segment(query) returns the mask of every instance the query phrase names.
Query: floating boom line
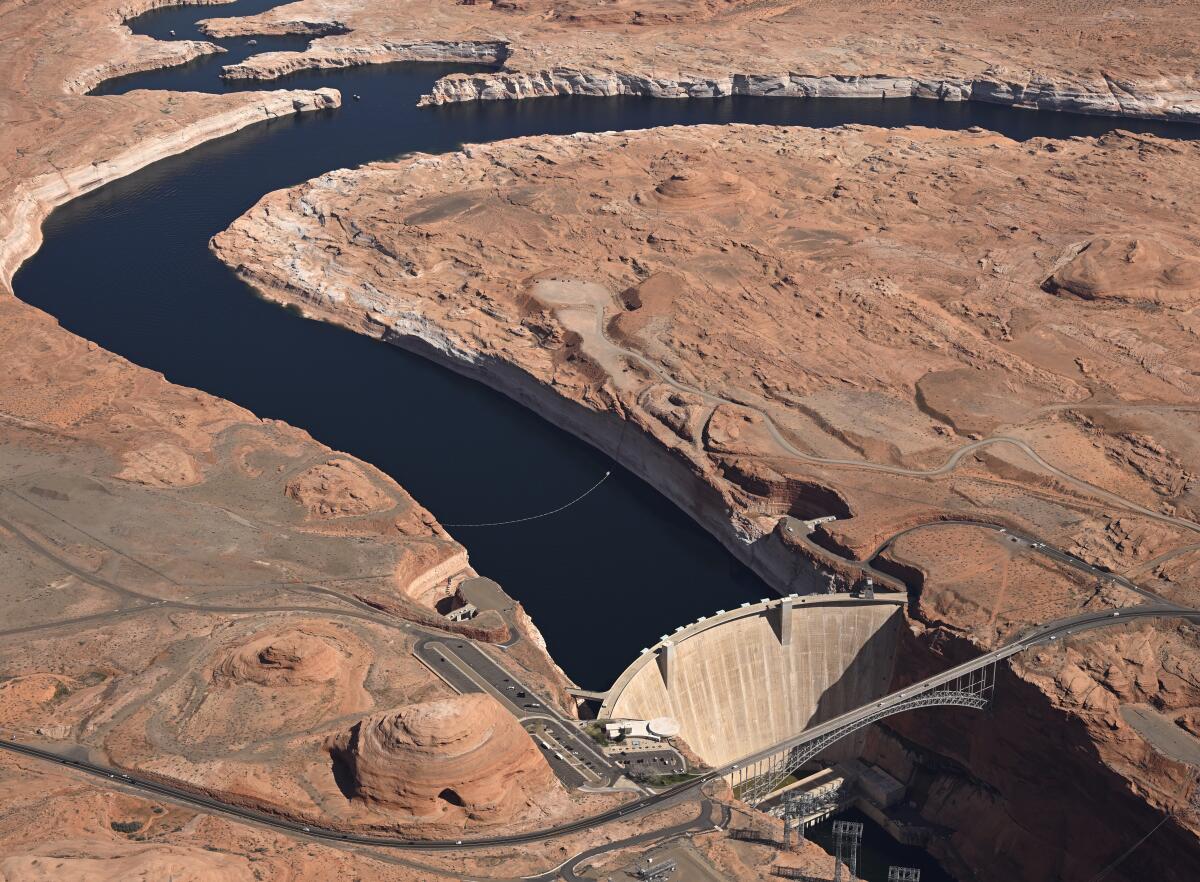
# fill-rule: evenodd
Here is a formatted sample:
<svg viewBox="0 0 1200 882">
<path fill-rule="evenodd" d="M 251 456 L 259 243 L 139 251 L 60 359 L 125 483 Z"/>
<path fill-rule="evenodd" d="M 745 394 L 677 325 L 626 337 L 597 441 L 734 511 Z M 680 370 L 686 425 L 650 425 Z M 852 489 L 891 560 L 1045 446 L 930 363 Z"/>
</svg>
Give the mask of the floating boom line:
<svg viewBox="0 0 1200 882">
<path fill-rule="evenodd" d="M 611 471 L 606 471 L 602 478 L 578 496 L 566 503 L 552 510 L 538 514 L 515 519 L 493 522 L 471 523 L 443 523 L 442 527 L 453 528 L 466 528 L 493 527 L 513 525 L 545 518 L 562 512 L 580 502 L 603 484 L 611 475 Z"/>
</svg>

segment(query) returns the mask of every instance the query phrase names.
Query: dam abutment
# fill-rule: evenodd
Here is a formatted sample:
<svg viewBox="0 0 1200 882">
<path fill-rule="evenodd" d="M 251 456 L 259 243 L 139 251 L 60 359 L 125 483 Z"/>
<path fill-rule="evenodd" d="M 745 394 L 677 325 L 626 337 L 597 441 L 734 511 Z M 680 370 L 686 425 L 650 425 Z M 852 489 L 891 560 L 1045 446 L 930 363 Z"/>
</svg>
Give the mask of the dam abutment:
<svg viewBox="0 0 1200 882">
<path fill-rule="evenodd" d="M 680 723 L 680 735 L 707 764 L 721 766 L 745 757 L 885 694 L 892 679 L 899 633 L 904 621 L 905 594 L 887 593 L 868 598 L 843 595 L 781 598 L 722 612 L 680 628 L 645 650 L 616 681 L 600 710 L 600 718 L 627 719 L 673 718 Z M 856 736 L 832 749 L 839 755 L 854 756 L 861 748 L 862 736 Z"/>
</svg>

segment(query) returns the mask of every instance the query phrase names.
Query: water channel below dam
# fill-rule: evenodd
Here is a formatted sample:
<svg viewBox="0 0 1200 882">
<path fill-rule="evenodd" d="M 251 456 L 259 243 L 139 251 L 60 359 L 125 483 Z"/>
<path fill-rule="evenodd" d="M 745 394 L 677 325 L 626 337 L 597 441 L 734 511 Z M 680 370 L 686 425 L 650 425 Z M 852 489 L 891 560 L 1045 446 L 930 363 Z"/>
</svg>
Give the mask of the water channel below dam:
<svg viewBox="0 0 1200 882">
<path fill-rule="evenodd" d="M 45 242 L 14 279 L 17 296 L 57 317 L 65 328 L 172 380 L 230 400 L 261 416 L 289 422 L 333 448 L 355 455 L 387 472 L 445 523 L 503 521 L 557 508 L 611 471 L 613 475 L 583 501 L 552 517 L 507 527 L 454 529 L 478 571 L 499 581 L 529 611 L 557 661 L 576 683 L 605 689 L 644 646 L 695 618 L 771 595 L 770 588 L 654 489 L 594 449 L 501 395 L 417 356 L 332 326 L 310 321 L 258 298 L 208 251 L 208 241 L 265 194 L 335 169 L 414 152 L 445 152 L 463 145 L 525 135 L 637 129 L 670 124 L 747 123 L 825 127 L 851 123 L 896 127 L 916 124 L 954 130 L 980 126 L 1017 138 L 1095 135 L 1118 127 L 1178 137 L 1197 137 L 1190 127 L 921 100 L 556 98 L 416 108 L 417 99 L 443 74 L 481 69 L 435 64 L 384 65 L 301 73 L 273 83 L 224 83 L 218 69 L 258 52 L 304 47 L 307 37 L 213 40 L 229 50 L 179 67 L 136 74 L 102 83 L 94 94 L 114 94 L 140 88 L 214 92 L 267 88 L 339 88 L 344 106 L 260 124 L 120 179 L 55 211 L 45 225 Z M 163 39 L 206 39 L 193 26 L 200 18 L 250 14 L 276 5 L 276 0 L 241 0 L 225 6 L 163 8 L 129 22 L 134 31 Z M 867 850 L 886 849 L 883 832 L 868 831 Z M 926 882 L 948 879 L 925 856 Z"/>
</svg>

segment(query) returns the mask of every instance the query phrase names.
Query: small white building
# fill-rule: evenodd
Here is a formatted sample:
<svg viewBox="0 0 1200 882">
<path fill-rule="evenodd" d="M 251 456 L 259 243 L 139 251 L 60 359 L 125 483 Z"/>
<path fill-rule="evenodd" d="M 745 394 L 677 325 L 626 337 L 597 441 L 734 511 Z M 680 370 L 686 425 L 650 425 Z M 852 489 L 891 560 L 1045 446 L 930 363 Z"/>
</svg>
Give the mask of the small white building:
<svg viewBox="0 0 1200 882">
<path fill-rule="evenodd" d="M 621 741 L 627 738 L 663 741 L 679 734 L 680 728 L 678 721 L 669 717 L 660 717 L 649 721 L 639 720 L 617 720 L 606 722 L 604 726 L 605 736 L 611 741 Z"/>
</svg>

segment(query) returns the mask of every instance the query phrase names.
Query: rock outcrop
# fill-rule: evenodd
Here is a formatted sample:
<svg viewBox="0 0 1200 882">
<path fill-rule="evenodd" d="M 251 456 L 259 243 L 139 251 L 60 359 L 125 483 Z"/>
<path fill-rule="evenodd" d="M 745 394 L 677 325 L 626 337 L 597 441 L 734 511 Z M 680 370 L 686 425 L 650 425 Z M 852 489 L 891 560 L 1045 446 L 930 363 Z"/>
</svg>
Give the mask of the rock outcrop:
<svg viewBox="0 0 1200 882">
<path fill-rule="evenodd" d="M 347 795 L 387 812 L 436 820 L 505 823 L 549 814 L 565 795 L 555 776 L 522 726 L 489 695 L 470 694 L 406 707 L 362 721 L 330 743 L 330 751 Z"/>
<path fill-rule="evenodd" d="M 1200 469 L 1200 449 L 1179 409 L 1197 396 L 1187 301 L 1093 303 L 1042 289 L 1069 247 L 1113 229 L 1137 229 L 1177 256 L 1195 249 L 1189 200 L 1200 163 L 1200 145 L 1121 133 L 1090 140 L 1014 142 L 988 133 L 729 126 L 524 139 L 338 172 L 269 196 L 213 241 L 214 251 L 269 297 L 439 360 L 493 385 L 612 453 L 664 491 L 781 590 L 815 589 L 810 560 L 832 561 L 837 585 L 862 577 L 868 559 L 920 592 L 914 611 L 930 645 L 912 649 L 915 659 L 953 642 L 960 656 L 980 651 L 1037 623 L 1099 606 L 1123 606 L 1141 599 L 1012 543 L 1014 530 L 1065 548 L 1079 547 L 1114 569 L 1189 552 L 1200 504 L 1189 475 Z M 1143 774 L 1159 805 L 1179 813 L 1178 848 L 1193 855 L 1200 819 L 1190 815 L 1173 766 L 1131 766 L 1107 748 L 1109 720 L 1085 704 L 1066 706 L 1031 676 L 1020 680 L 1023 708 L 1048 730 L 1036 754 L 1075 751 L 1093 775 L 1086 802 L 1109 799 L 1131 823 L 1145 817 L 1147 802 L 1132 789 Z M 1038 879 L 1041 835 L 1015 822 L 1034 792 L 1031 780 L 1014 773 L 1011 788 L 994 783 L 1023 759 L 984 724 L 964 738 L 996 752 L 982 777 L 965 776 L 972 793 L 991 799 L 993 828 L 951 836 L 945 859 L 987 878 L 986 842 L 1009 837 L 1018 859 L 1007 875 Z M 946 825 L 966 790 L 924 804 L 931 820 Z M 1061 863 L 1072 879 L 1089 879 L 1098 855 Z M 928 765 L 960 755 L 923 733 Z M 807 532 L 783 518 L 834 518 Z M 1052 811 L 1077 813 L 1076 790 Z M 1155 749 L 1127 726 L 1135 752 Z M 1198 600 L 1180 577 L 1177 599 Z M 1094 643 L 1098 668 L 1111 650 Z"/>
<path fill-rule="evenodd" d="M 259 636 L 229 651 L 221 661 L 214 666 L 212 677 L 214 681 L 231 683 L 248 682 L 277 688 L 321 684 L 337 678 L 341 668 L 349 659 L 333 645 L 330 636 L 318 631 L 290 628 L 283 631 Z"/>
<path fill-rule="evenodd" d="M 241 63 L 225 66 L 223 73 L 224 78 L 231 80 L 273 80 L 302 70 L 315 69 L 332 69 L 401 62 L 454 62 L 468 64 L 494 64 L 505 56 L 504 44 L 491 42 L 429 40 L 411 43 L 395 43 L 387 41 L 372 45 L 337 47 L 322 50 L 319 54 L 284 52 L 260 53 Z M 230 27 L 236 27 L 236 19 L 229 19 Z"/>
<path fill-rule="evenodd" d="M 285 489 L 287 495 L 303 505 L 312 518 L 325 519 L 362 515 L 385 510 L 392 506 L 392 501 L 367 475 L 360 466 L 349 460 L 340 459 L 316 465 L 289 481 Z"/>
<path fill-rule="evenodd" d="M 1046 111 L 1200 122 L 1200 92 L 1187 82 L 1163 90 L 1163 84 L 1138 84 L 1123 92 L 1114 92 L 1104 80 L 1087 83 L 1001 79 L 1002 70 L 976 78 L 927 78 L 881 74 L 849 75 L 762 74 L 733 72 L 717 77 L 679 78 L 606 70 L 582 70 L 572 67 L 557 67 L 549 70 L 450 75 L 439 80 L 420 102 L 423 106 L 483 100 L 509 100 L 567 95 L 597 97 L 632 96 L 659 98 L 717 98 L 733 96 L 788 98 L 918 98 L 954 102 L 973 101 Z M 257 67 L 262 74 L 273 75 L 261 67 L 269 64 L 265 59 L 227 68 L 231 76 L 246 77 Z"/>
<path fill-rule="evenodd" d="M 1072 295 L 1085 300 L 1186 304 L 1193 304 L 1200 299 L 1200 256 L 1178 257 L 1154 239 L 1125 237 L 1101 237 L 1072 248 L 1072 253 L 1054 273 L 1042 285 L 1048 292 Z"/>
<path fill-rule="evenodd" d="M 413 1 L 357 3 L 346 0 L 306 0 L 255 16 L 211 22 L 208 33 L 225 35 L 281 32 L 310 33 L 319 26 L 344 25 L 350 32 L 317 40 L 307 51 L 263 54 L 228 68 L 230 78 L 273 78 L 301 69 L 417 59 L 459 60 L 501 65 L 495 73 L 452 75 L 439 81 L 423 101 L 428 104 L 565 95 L 633 95 L 669 98 L 730 96 L 900 98 L 917 97 L 953 101 L 970 100 L 1043 110 L 1191 121 L 1200 121 L 1200 80 L 1196 75 L 1196 25 L 1187 2 L 1096 5 L 1064 15 L 1056 2 L 1032 2 L 1002 11 L 979 0 L 955 4 L 916 1 L 901 9 L 883 0 L 809 4 L 788 1 L 688 4 L 686 14 L 678 0 L 641 0 L 592 6 L 512 2 L 443 4 L 433 7 Z"/>
</svg>

